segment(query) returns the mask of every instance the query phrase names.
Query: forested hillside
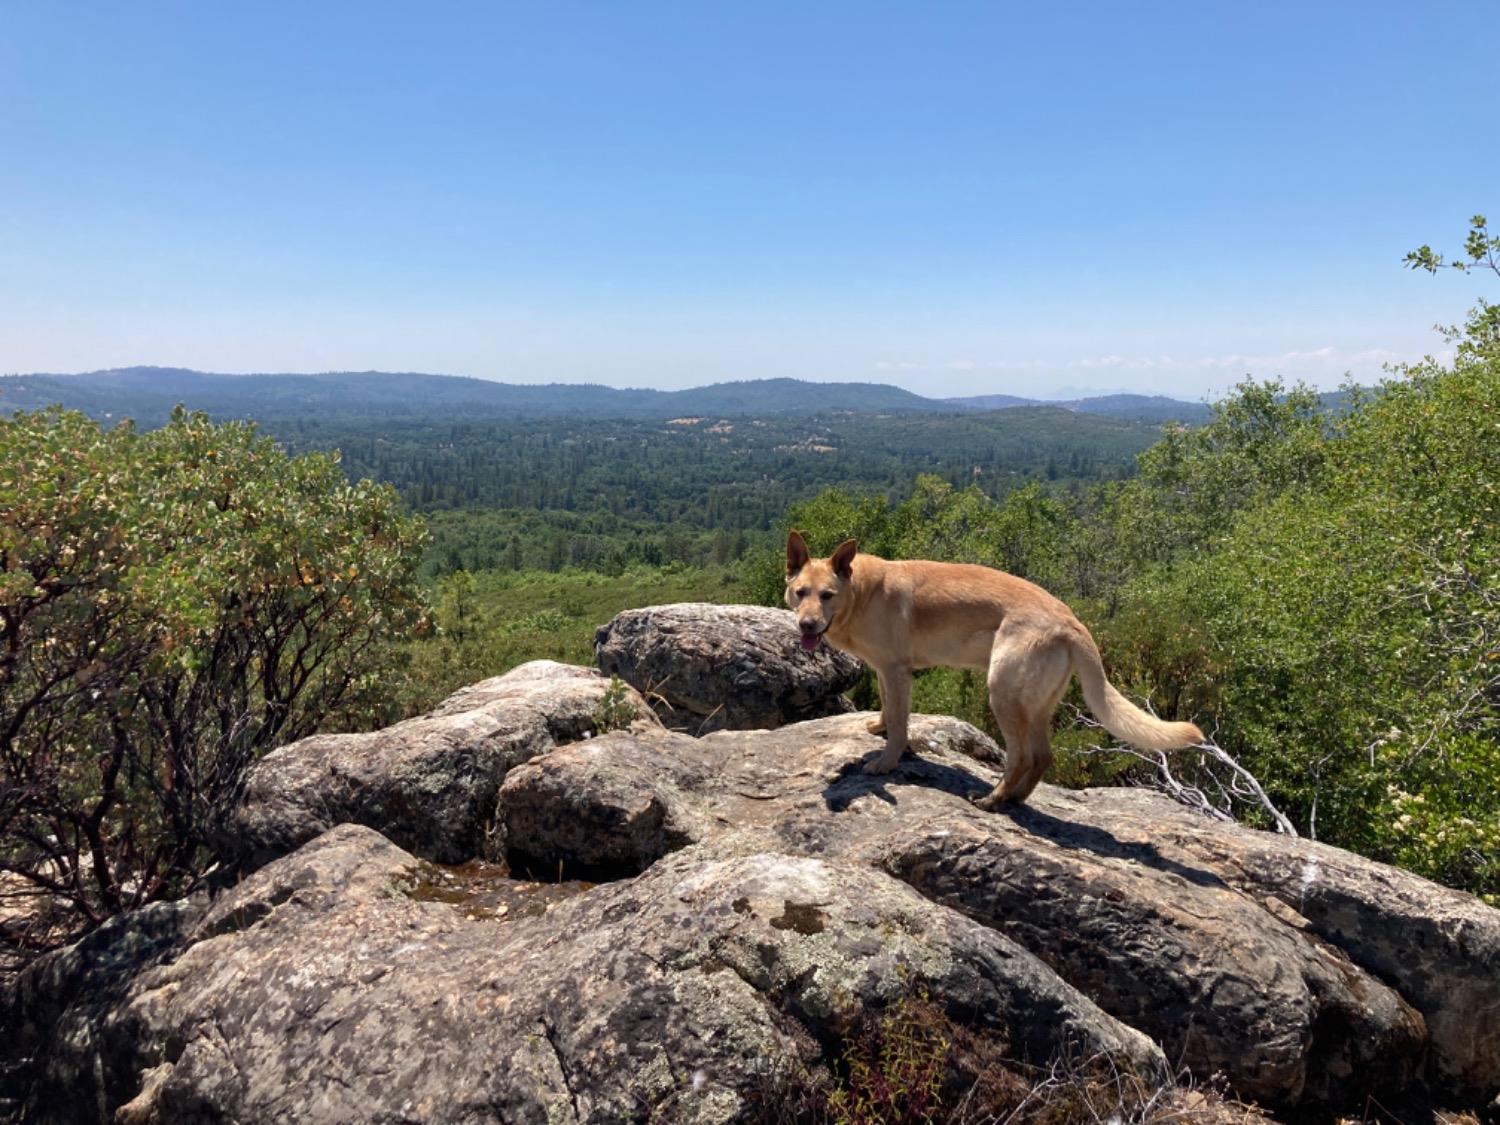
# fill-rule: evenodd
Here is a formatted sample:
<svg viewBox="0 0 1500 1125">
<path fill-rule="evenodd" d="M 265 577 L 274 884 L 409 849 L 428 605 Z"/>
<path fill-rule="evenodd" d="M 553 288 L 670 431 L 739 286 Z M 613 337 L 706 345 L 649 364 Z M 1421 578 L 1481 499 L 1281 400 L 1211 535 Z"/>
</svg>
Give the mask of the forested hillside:
<svg viewBox="0 0 1500 1125">
<path fill-rule="evenodd" d="M 415 510 L 434 514 L 434 569 L 609 567 L 640 563 L 727 561 L 737 557 L 781 519 L 788 505 L 832 486 L 897 493 L 923 472 L 999 496 L 1030 479 L 1062 484 L 1120 478 L 1131 473 L 1135 457 L 1159 436 L 1157 427 L 1043 407 L 973 415 L 831 413 L 806 416 L 687 416 L 662 422 L 557 420 L 473 422 L 453 417 L 381 424 L 269 417 L 263 426 L 292 451 L 339 448 L 351 479 L 369 477 L 394 484 Z"/>
<path fill-rule="evenodd" d="M 1006 394 L 934 400 L 893 385 L 863 382 L 818 382 L 786 378 L 741 380 L 672 391 L 583 384 L 531 384 L 422 373 L 338 372 L 311 374 L 222 374 L 167 367 L 135 367 L 74 374 L 16 374 L 0 378 L 0 409 L 36 409 L 57 403 L 99 417 L 129 416 L 146 425 L 161 425 L 180 402 L 219 418 L 260 418 L 279 413 L 350 417 L 424 417 L 456 410 L 492 418 L 665 418 L 697 414 L 807 415 L 831 411 L 947 413 L 1049 403 Z M 1155 396 L 1119 394 L 1049 404 L 1131 420 L 1201 421 L 1208 415 L 1205 405 Z"/>
</svg>

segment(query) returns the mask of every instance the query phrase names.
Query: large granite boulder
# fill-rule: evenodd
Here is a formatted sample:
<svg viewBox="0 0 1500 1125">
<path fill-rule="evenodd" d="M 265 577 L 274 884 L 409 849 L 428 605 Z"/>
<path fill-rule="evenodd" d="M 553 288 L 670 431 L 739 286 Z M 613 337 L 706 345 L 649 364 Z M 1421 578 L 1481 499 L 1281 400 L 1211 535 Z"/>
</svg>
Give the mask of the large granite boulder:
<svg viewBox="0 0 1500 1125">
<path fill-rule="evenodd" d="M 340 823 L 356 823 L 370 826 L 421 857 L 456 864 L 485 853 L 500 785 L 510 767 L 597 732 L 609 678 L 589 669 L 539 659 L 459 691 L 427 714 L 372 733 L 315 735 L 269 753 L 249 770 L 242 798 L 218 838 L 216 848 L 225 860 L 250 868 L 288 852 Z M 645 727 L 656 727 L 657 722 L 639 694 L 627 688 L 625 700 Z"/>
<path fill-rule="evenodd" d="M 666 725 L 695 734 L 722 729 L 761 729 L 852 710 L 840 694 L 856 684 L 863 667 L 855 658 L 824 644 L 811 654 L 800 649 L 794 617 L 789 610 L 758 606 L 681 603 L 624 611 L 596 632 L 596 663 L 605 674 L 616 675 L 643 693 Z"/>
<path fill-rule="evenodd" d="M 1205 867 L 1294 926 L 1345 952 L 1356 964 L 1392 986 L 1425 1017 L 1433 1048 L 1431 1062 L 1438 1087 L 1493 1095 L 1500 1092 L 1500 913 L 1472 896 L 1437 885 L 1412 874 L 1324 844 L 1228 825 L 1206 833 L 1200 816 L 1144 790 L 1053 791 L 1049 805 L 1084 835 L 1106 830 L 1128 848 L 1147 847 L 1184 863 Z"/>
<path fill-rule="evenodd" d="M 539 865 L 585 859 L 599 870 L 642 863 L 654 847 L 610 812 L 632 806 L 657 808 L 654 855 L 692 844 L 728 854 L 770 848 L 885 870 L 923 894 L 1018 940 L 1111 1014 L 1149 1034 L 1196 1075 L 1225 1074 L 1241 1096 L 1275 1106 L 1356 1104 L 1365 1095 L 1404 1090 L 1423 1077 L 1429 1049 L 1429 1018 L 1442 1030 L 1450 1016 L 1430 986 L 1403 997 L 1378 967 L 1320 934 L 1283 902 L 1236 887 L 1225 867 L 1149 843 L 1150 809 L 1232 854 L 1245 847 L 1276 848 L 1282 839 L 1198 818 L 1166 798 L 1135 791 L 1095 790 L 1079 795 L 1045 786 L 1028 806 L 997 815 L 979 811 L 968 800 L 989 791 L 998 773 L 976 758 L 999 755 L 983 734 L 955 720 L 916 716 L 911 736 L 923 750 L 888 777 L 868 777 L 858 767 L 882 748 L 858 714 L 763 732 L 721 732 L 696 740 L 664 733 L 622 733 L 527 764 L 508 776 L 502 795 L 502 829 L 508 839 L 524 836 L 526 852 Z M 1500 939 L 1500 912 L 1406 874 L 1337 851 L 1345 865 L 1381 872 L 1423 898 L 1437 914 L 1464 909 L 1476 931 L 1444 950 L 1444 980 L 1462 979 L 1467 1001 L 1500 1002 L 1490 943 Z M 1500 1013 L 1472 1018 L 1461 1035 L 1441 1036 L 1430 1044 L 1434 1076 L 1479 1090 L 1500 1090 Z M 1139 839 L 1113 831 L 1115 802 L 1141 816 Z M 1382 895 L 1364 897 L 1365 910 L 1382 909 Z"/>
<path fill-rule="evenodd" d="M 947 1021 L 957 1075 L 979 1082 L 974 1044 L 1041 1065 L 1096 1055 L 1149 1091 L 1178 1069 L 1298 1120 L 1407 1099 L 1476 1109 L 1500 1095 L 1500 914 L 1471 897 L 1336 849 L 1219 823 L 1145 791 L 1038 789 L 1028 806 L 993 815 L 970 803 L 994 785 L 1003 755 L 980 731 L 953 719 L 913 716 L 913 752 L 888 776 L 860 770 L 883 747 L 860 713 L 693 738 L 645 720 L 601 734 L 594 718 L 609 681 L 592 671 L 537 664 L 460 693 L 432 715 L 347 744 L 308 740 L 264 760 L 236 821 L 245 873 L 186 903 L 153 905 L 31 965 L 0 997 L 0 1069 L 28 1121 L 761 1121 L 788 1079 L 828 1082 L 861 1029 L 919 996 Z M 1216 1120 L 1204 1104 L 1179 1101 L 1172 1120 Z M 530 877 L 600 881 L 539 884 Z"/>
<path fill-rule="evenodd" d="M 1146 1037 L 1112 1019 L 1013 941 L 938 905 L 876 871 L 776 852 L 721 858 L 684 852 L 636 880 L 606 884 L 529 918 L 473 920 L 449 903 L 423 900 L 423 864 L 368 828 L 340 826 L 253 875 L 199 916 L 177 958 L 141 973 L 103 1018 L 78 1027 L 63 1018 L 36 1106 L 38 1120 L 89 1120 L 104 1105 L 122 1122 L 262 1121 L 725 1121 L 745 1118 L 773 1075 L 821 1064 L 820 1037 L 836 1034 L 915 986 L 940 1006 L 1042 1060 L 1069 1048 L 1108 1053 L 1145 1075 L 1166 1076 L 1166 1059 Z"/>
</svg>

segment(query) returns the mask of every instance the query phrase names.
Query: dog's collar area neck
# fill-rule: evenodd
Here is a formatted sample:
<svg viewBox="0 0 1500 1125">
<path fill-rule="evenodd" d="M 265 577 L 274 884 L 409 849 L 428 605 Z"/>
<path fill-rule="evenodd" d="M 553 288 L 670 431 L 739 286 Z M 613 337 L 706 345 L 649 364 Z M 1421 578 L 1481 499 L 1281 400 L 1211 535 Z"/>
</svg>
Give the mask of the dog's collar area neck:
<svg viewBox="0 0 1500 1125">
<path fill-rule="evenodd" d="M 853 607 L 853 603 L 852 598 L 846 600 L 838 609 L 828 623 L 823 632 L 825 635 L 840 626 L 841 622 L 846 619 Z"/>
</svg>

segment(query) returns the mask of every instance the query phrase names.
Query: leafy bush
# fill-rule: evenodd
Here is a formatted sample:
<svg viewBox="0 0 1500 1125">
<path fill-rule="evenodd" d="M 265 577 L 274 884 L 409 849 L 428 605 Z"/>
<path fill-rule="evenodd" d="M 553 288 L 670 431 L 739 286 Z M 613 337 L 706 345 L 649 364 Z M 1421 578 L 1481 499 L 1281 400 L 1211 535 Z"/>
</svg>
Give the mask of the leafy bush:
<svg viewBox="0 0 1500 1125">
<path fill-rule="evenodd" d="M 1327 464 L 1308 487 L 1269 498 L 1228 527 L 1217 548 L 1187 565 L 1166 598 L 1167 612 L 1199 620 L 1218 648 L 1217 703 L 1225 740 L 1320 836 L 1494 897 L 1500 894 L 1500 604 L 1500 353 L 1490 308 L 1473 315 L 1451 366 L 1427 363 L 1406 370 L 1345 419 L 1327 446 Z"/>
<path fill-rule="evenodd" d="M 1325 457 L 1328 420 L 1317 394 L 1304 386 L 1286 387 L 1279 379 L 1257 382 L 1246 379 L 1213 408 L 1212 420 L 1200 428 L 1164 427 L 1162 439 L 1139 457 L 1139 475 L 1120 487 L 1113 516 L 1119 545 L 1133 573 L 1155 564 L 1169 566 L 1187 554 L 1212 546 L 1235 515 L 1269 498 L 1294 493 L 1315 478 Z"/>
<path fill-rule="evenodd" d="M 390 487 L 347 483 L 333 456 L 289 457 L 248 425 L 214 425 L 204 416 L 176 411 L 167 427 L 143 435 L 128 425 L 106 430 L 80 414 L 55 409 L 0 421 L 0 867 L 52 899 L 66 901 L 84 926 L 96 924 L 114 912 L 182 890 L 204 869 L 206 837 L 252 759 L 267 748 L 320 729 L 362 726 L 384 717 L 393 639 L 410 635 L 425 619 L 414 575 L 425 537 L 418 521 L 403 515 Z"/>
</svg>

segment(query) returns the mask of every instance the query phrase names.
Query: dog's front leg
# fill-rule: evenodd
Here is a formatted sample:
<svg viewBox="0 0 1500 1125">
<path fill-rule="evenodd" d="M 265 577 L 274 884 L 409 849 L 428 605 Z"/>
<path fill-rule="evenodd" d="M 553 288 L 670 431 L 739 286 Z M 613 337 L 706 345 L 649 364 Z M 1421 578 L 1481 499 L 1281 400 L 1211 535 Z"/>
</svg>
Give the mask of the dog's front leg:
<svg viewBox="0 0 1500 1125">
<path fill-rule="evenodd" d="M 866 774 L 884 774 L 895 770 L 907 746 L 907 739 L 913 674 L 909 668 L 888 668 L 876 671 L 882 694 L 882 714 L 885 725 L 886 746 L 881 756 L 863 767 Z"/>
<path fill-rule="evenodd" d="M 866 724 L 867 729 L 871 734 L 880 735 L 885 734 L 887 729 L 886 716 L 886 710 L 888 698 L 888 689 L 885 676 L 878 667 L 875 671 L 878 686 L 881 712 L 878 718 L 870 721 Z"/>
</svg>

